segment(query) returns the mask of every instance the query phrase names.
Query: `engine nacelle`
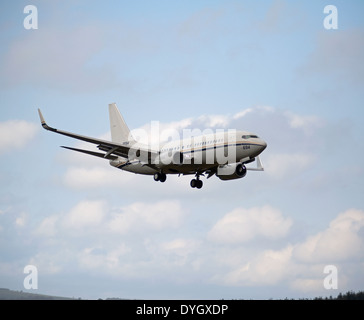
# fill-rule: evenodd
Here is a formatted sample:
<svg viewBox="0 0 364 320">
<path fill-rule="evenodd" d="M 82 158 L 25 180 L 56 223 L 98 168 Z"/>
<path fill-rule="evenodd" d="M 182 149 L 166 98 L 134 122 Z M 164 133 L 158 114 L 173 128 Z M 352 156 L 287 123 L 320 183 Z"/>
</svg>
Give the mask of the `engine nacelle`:
<svg viewBox="0 0 364 320">
<path fill-rule="evenodd" d="M 227 180 L 238 179 L 242 178 L 246 175 L 247 171 L 247 170 L 244 164 L 239 163 L 235 163 L 233 164 L 228 164 L 221 167 L 218 167 L 217 171 L 216 176 L 222 180 Z"/>
<path fill-rule="evenodd" d="M 184 160 L 186 160 L 184 156 L 181 152 L 177 151 L 178 152 L 169 153 L 171 152 L 164 152 L 159 155 L 155 162 L 156 166 L 160 168 L 168 166 L 181 165 L 186 161 Z"/>
</svg>

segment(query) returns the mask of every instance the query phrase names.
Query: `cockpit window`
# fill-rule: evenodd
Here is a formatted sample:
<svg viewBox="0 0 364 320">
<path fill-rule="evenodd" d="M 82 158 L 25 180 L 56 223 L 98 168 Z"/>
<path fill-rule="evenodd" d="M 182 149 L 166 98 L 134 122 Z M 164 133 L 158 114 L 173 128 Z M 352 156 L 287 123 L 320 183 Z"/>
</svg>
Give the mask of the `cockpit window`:
<svg viewBox="0 0 364 320">
<path fill-rule="evenodd" d="M 245 139 L 254 138 L 258 138 L 258 136 L 256 135 L 243 135 L 242 138 Z"/>
</svg>

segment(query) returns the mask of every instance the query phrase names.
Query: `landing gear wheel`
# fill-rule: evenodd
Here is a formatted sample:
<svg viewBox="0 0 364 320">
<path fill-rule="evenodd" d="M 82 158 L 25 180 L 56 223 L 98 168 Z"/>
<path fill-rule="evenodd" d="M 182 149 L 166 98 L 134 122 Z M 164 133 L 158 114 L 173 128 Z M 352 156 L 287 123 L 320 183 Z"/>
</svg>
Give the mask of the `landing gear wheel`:
<svg viewBox="0 0 364 320">
<path fill-rule="evenodd" d="M 160 175 L 159 181 L 163 183 L 164 182 L 165 182 L 167 177 L 166 174 L 162 173 Z"/>
<path fill-rule="evenodd" d="M 156 181 L 165 182 L 167 177 L 166 178 L 166 174 L 164 173 L 156 172 L 154 175 L 154 180 Z"/>
<path fill-rule="evenodd" d="M 200 180 L 196 179 L 192 179 L 190 183 L 190 185 L 192 188 L 196 188 L 198 189 L 202 188 L 203 184 L 204 183 Z"/>
</svg>

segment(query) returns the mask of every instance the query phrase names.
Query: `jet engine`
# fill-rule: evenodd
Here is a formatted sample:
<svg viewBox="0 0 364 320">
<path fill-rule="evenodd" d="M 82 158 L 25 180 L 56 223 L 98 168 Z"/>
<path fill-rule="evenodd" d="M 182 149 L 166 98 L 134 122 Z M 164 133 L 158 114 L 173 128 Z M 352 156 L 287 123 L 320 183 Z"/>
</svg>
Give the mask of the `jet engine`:
<svg viewBox="0 0 364 320">
<path fill-rule="evenodd" d="M 230 180 L 242 178 L 246 175 L 247 171 L 247 170 L 244 164 L 239 163 L 236 163 L 232 164 L 227 164 L 223 166 L 219 166 L 217 170 L 216 176 L 222 180 Z"/>
</svg>

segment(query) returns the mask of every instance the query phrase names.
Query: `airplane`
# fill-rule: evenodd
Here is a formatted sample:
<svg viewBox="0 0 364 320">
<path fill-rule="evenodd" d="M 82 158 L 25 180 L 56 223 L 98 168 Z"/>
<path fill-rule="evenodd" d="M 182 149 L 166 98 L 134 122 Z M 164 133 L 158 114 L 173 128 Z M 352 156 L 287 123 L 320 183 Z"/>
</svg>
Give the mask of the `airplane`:
<svg viewBox="0 0 364 320">
<path fill-rule="evenodd" d="M 248 170 L 257 171 L 264 171 L 259 155 L 266 149 L 267 143 L 255 134 L 250 132 L 234 130 L 205 134 L 193 137 L 162 143 L 157 147 L 140 143 L 134 139 L 115 103 L 110 103 L 109 108 L 109 115 L 111 134 L 111 141 L 104 140 L 77 134 L 57 129 L 47 125 L 40 109 L 38 111 L 42 127 L 49 131 L 97 145 L 102 152 L 98 152 L 70 147 L 60 146 L 66 149 L 109 160 L 109 164 L 116 168 L 133 173 L 147 175 L 153 175 L 155 181 L 166 182 L 167 174 L 190 175 L 195 175 L 195 178 L 190 181 L 190 187 L 199 189 L 204 185 L 200 177 L 207 175 L 207 179 L 215 175 L 223 181 L 243 178 Z M 246 164 L 256 161 L 256 168 L 246 167 Z"/>
</svg>

